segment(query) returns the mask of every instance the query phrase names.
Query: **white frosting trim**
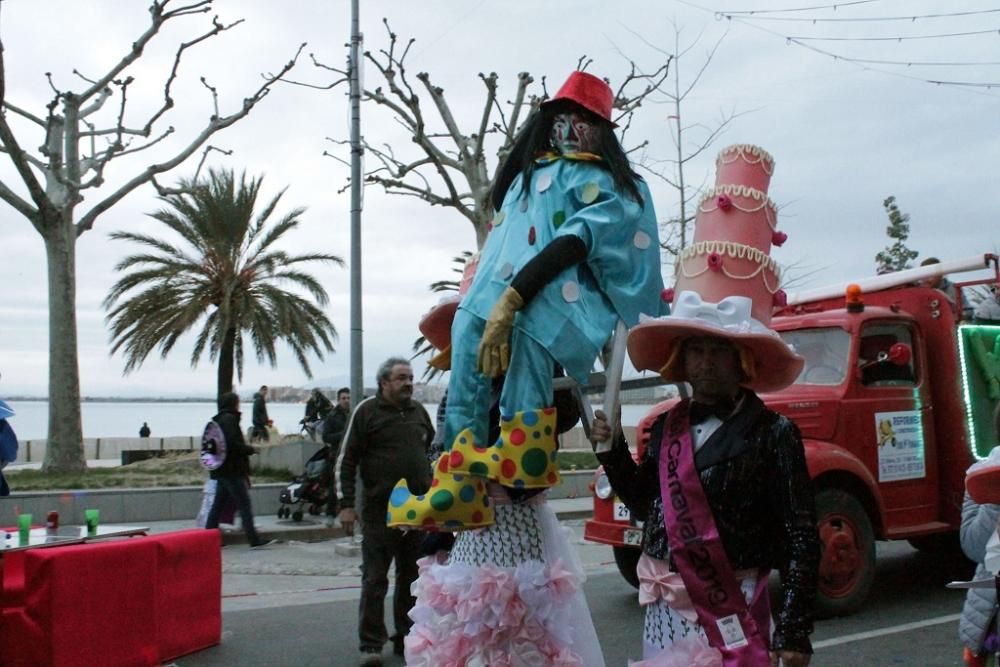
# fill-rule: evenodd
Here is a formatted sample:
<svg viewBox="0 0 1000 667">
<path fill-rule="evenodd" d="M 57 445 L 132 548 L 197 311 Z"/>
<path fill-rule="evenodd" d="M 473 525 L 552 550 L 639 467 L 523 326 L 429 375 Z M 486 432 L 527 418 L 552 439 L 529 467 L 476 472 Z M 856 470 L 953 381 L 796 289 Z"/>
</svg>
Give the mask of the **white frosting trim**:
<svg viewBox="0 0 1000 667">
<path fill-rule="evenodd" d="M 706 262 L 700 270 L 689 272 L 685 265 L 686 260 L 703 255 L 708 255 L 715 253 L 737 259 L 748 259 L 752 262 L 757 263 L 757 268 L 749 274 L 740 275 L 729 272 L 724 262 L 720 270 L 727 277 L 737 280 L 748 280 L 761 274 L 766 289 L 773 295 L 780 289 L 780 267 L 771 257 L 758 249 L 746 245 L 728 241 L 702 241 L 692 245 L 682 251 L 677 265 L 680 272 L 685 278 L 695 278 L 711 270 Z M 769 273 L 774 276 L 775 283 L 772 287 Z"/>
<path fill-rule="evenodd" d="M 741 159 L 748 164 L 756 164 L 760 163 L 764 171 L 768 175 L 772 175 L 774 167 L 774 159 L 766 150 L 758 146 L 750 144 L 735 144 L 722 149 L 717 157 L 716 164 L 730 164 L 738 159 Z M 724 158 L 727 153 L 735 154 L 729 159 Z"/>
<path fill-rule="evenodd" d="M 758 206 L 741 206 L 736 201 L 732 202 L 733 207 L 744 213 L 755 213 L 765 209 L 765 219 L 772 230 L 776 230 L 777 220 L 777 207 L 762 191 L 744 185 L 732 184 L 724 184 L 712 188 L 703 195 L 699 203 L 699 211 L 707 213 L 712 212 L 718 209 L 717 197 L 724 194 L 731 197 L 739 197 L 748 198 L 760 202 Z M 710 204 L 706 205 L 710 200 L 715 202 L 714 207 Z"/>
</svg>

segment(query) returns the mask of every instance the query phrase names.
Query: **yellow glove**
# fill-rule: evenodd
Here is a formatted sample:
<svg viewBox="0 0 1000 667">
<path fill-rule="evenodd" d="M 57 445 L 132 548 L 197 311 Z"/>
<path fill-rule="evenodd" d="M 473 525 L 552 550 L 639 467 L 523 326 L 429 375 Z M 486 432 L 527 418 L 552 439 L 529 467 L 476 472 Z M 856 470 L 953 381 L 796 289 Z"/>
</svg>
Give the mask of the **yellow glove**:
<svg viewBox="0 0 1000 667">
<path fill-rule="evenodd" d="M 524 301 L 517 291 L 511 287 L 507 287 L 494 306 L 486 323 L 478 351 L 477 365 L 479 370 L 488 377 L 497 377 L 505 373 L 509 365 L 510 357 L 510 336 L 513 323 L 516 312 L 524 306 Z"/>
</svg>

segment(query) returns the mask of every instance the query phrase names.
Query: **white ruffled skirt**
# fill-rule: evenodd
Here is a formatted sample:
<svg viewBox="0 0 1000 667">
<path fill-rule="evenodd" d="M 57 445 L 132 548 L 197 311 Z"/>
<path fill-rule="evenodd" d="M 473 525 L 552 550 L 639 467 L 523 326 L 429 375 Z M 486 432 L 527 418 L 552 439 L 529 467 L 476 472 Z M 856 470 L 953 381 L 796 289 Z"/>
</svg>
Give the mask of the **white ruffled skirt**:
<svg viewBox="0 0 1000 667">
<path fill-rule="evenodd" d="M 601 667 L 605 664 L 582 588 L 585 578 L 580 559 L 568 540 L 573 531 L 560 526 L 543 493 L 523 504 L 495 504 L 496 523 L 492 527 L 458 532 L 451 554 L 423 558 L 419 563 L 420 574 L 412 589 L 417 601 L 409 616 L 415 621 L 405 640 L 406 664 L 412 667 Z"/>
</svg>

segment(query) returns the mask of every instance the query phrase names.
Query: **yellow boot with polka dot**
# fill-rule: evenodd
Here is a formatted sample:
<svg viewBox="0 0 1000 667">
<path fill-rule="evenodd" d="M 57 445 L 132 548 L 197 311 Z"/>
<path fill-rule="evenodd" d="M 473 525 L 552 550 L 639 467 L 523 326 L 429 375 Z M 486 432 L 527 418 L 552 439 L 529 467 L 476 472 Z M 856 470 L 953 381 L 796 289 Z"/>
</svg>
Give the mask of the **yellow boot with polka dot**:
<svg viewBox="0 0 1000 667">
<path fill-rule="evenodd" d="M 501 416 L 501 433 L 496 443 L 490 447 L 476 447 L 470 437 L 463 440 L 460 433 L 450 452 L 450 470 L 484 477 L 507 487 L 518 489 L 548 488 L 557 485 L 561 480 L 557 464 L 556 409 L 552 407 L 543 409 L 517 412 L 511 417 Z"/>
<path fill-rule="evenodd" d="M 495 522 L 493 508 L 488 497 L 486 477 L 452 471 L 450 464 L 451 458 L 450 452 L 444 452 L 435 463 L 431 487 L 427 493 L 418 495 L 410 492 L 405 479 L 399 481 L 391 493 L 387 508 L 386 522 L 389 527 L 416 528 L 432 531 L 440 530 L 451 531 L 471 529 L 491 525 Z M 471 444 L 471 431 L 465 430 L 459 437 L 466 436 Z"/>
</svg>

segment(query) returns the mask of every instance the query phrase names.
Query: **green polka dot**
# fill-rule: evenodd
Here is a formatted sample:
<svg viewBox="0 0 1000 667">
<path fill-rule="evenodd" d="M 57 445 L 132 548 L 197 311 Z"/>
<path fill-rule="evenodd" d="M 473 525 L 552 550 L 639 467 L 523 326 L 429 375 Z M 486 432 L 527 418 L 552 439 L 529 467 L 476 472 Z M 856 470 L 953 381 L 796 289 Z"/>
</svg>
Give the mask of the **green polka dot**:
<svg viewBox="0 0 1000 667">
<path fill-rule="evenodd" d="M 555 228 L 559 228 L 566 220 L 566 215 L 565 211 L 560 210 L 555 212 L 552 217 L 552 223 Z"/>
<path fill-rule="evenodd" d="M 597 199 L 600 193 L 600 186 L 595 182 L 590 182 L 583 186 L 581 194 L 581 201 L 585 204 L 591 204 Z"/>
<path fill-rule="evenodd" d="M 451 491 L 445 490 L 440 490 L 431 495 L 430 502 L 431 507 L 436 511 L 446 511 L 451 508 L 454 503 L 454 496 Z"/>
<path fill-rule="evenodd" d="M 413 520 L 415 519 L 417 514 L 415 510 L 411 509 L 406 514 L 407 519 L 409 520 Z"/>
<path fill-rule="evenodd" d="M 541 476 L 545 472 L 548 462 L 548 458 L 545 451 L 539 448 L 532 448 L 525 452 L 522 458 L 521 465 L 522 469 L 530 476 L 536 477 Z"/>
<path fill-rule="evenodd" d="M 476 475 L 484 477 L 488 475 L 489 471 L 487 465 L 483 462 L 475 462 L 469 465 L 469 473 L 472 475 Z"/>
<path fill-rule="evenodd" d="M 553 430 L 551 426 L 546 426 L 544 429 L 545 434 L 547 435 L 551 435 Z"/>
</svg>

